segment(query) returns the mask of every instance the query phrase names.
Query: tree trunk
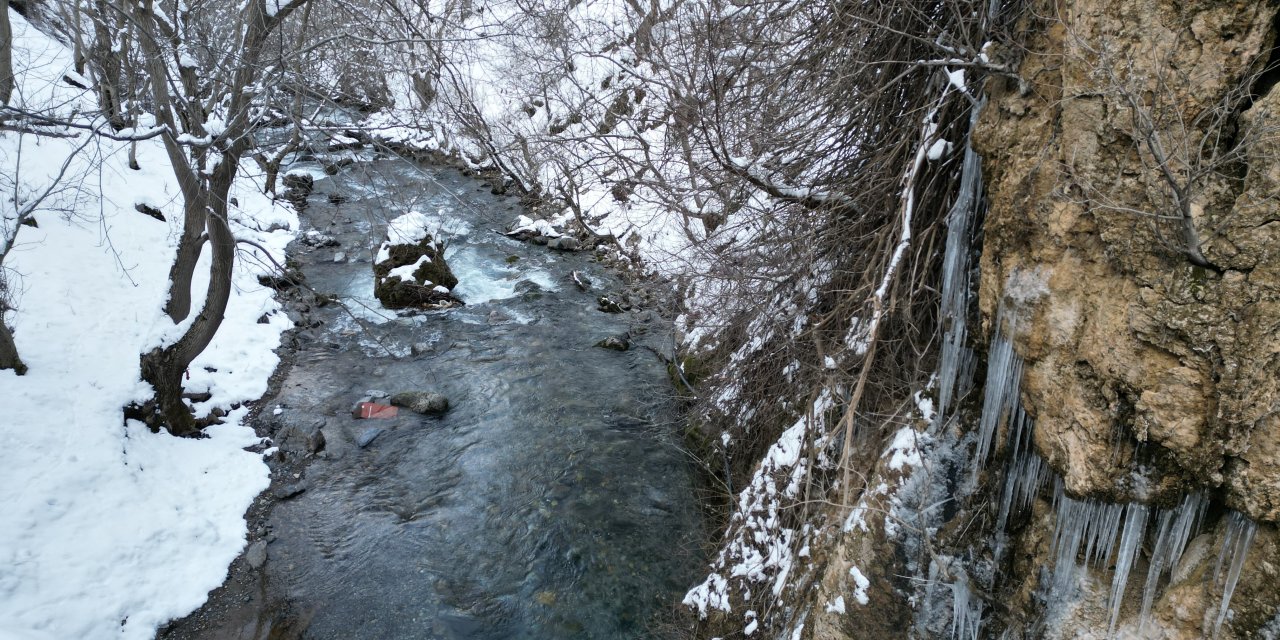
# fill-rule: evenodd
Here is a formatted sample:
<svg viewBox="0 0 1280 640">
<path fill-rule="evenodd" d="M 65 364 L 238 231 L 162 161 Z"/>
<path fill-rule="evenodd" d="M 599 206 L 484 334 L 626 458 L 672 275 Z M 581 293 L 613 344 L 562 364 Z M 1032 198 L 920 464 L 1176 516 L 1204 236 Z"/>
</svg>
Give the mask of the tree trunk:
<svg viewBox="0 0 1280 640">
<path fill-rule="evenodd" d="M 0 13 L 0 104 L 8 105 L 14 88 L 14 75 L 12 65 L 12 33 L 9 19 L 7 1 Z"/>
<path fill-rule="evenodd" d="M 152 426 L 164 425 L 174 436 L 192 436 L 199 432 L 199 428 L 189 408 L 183 400 L 183 376 L 193 360 L 208 346 L 222 323 L 231 292 L 235 246 L 235 240 L 228 223 L 226 212 L 226 197 L 235 174 L 234 168 L 229 172 L 220 167 L 211 180 L 213 193 L 201 198 L 214 204 L 206 219 L 212 258 L 209 283 L 204 306 L 185 334 L 175 343 L 163 349 L 159 348 L 141 356 L 142 378 L 153 386 L 155 393 L 154 417 L 158 420 Z M 188 273 L 187 298 L 188 307 L 190 302 Z M 198 244 L 194 255 L 199 258 Z M 180 266 L 175 262 L 174 271 Z"/>
<path fill-rule="evenodd" d="M 175 324 L 185 320 L 190 312 L 192 301 L 191 287 L 194 274 L 204 243 L 203 230 L 209 223 L 207 214 L 204 210 L 207 196 L 200 196 L 194 201 L 188 201 L 185 206 L 184 225 L 176 256 L 169 274 L 170 294 L 164 310 Z"/>
<path fill-rule="evenodd" d="M 27 368 L 20 358 L 13 338 L 10 330 L 0 318 L 0 370 L 8 369 L 12 369 L 19 375 L 25 375 Z"/>
<path fill-rule="evenodd" d="M 113 48 L 113 40 L 112 25 L 107 21 L 115 22 L 111 13 L 105 2 L 98 1 L 93 17 L 94 35 L 92 56 L 97 77 L 96 87 L 100 106 L 115 130 L 122 129 L 129 125 L 123 102 L 126 91 L 123 85 L 124 52 Z"/>
</svg>

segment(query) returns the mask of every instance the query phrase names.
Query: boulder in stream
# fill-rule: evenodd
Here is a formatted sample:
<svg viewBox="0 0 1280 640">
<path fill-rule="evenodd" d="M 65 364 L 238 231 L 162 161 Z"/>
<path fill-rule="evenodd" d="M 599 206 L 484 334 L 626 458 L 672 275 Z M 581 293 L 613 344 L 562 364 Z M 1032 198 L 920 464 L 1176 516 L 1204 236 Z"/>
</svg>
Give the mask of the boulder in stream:
<svg viewBox="0 0 1280 640">
<path fill-rule="evenodd" d="M 578 251 L 581 249 L 581 244 L 576 238 L 569 236 L 562 236 L 548 241 L 547 246 L 552 249 L 569 252 Z"/>
<path fill-rule="evenodd" d="M 444 247 L 427 232 L 428 220 L 422 213 L 411 212 L 394 219 L 388 226 L 387 235 L 379 250 L 373 266 L 375 281 L 375 294 L 385 307 L 394 309 L 407 308 L 440 308 L 462 304 L 450 291 L 459 283 L 444 259 Z"/>
<path fill-rule="evenodd" d="M 356 438 L 356 443 L 358 447 L 365 448 L 374 441 L 377 437 L 383 433 L 383 429 L 375 427 L 370 427 L 363 430 Z"/>
<path fill-rule="evenodd" d="M 629 350 L 630 346 L 629 336 L 624 334 L 622 335 L 608 337 L 596 343 L 595 346 L 616 351 L 625 351 Z"/>
<path fill-rule="evenodd" d="M 621 313 L 630 308 L 626 301 L 619 296 L 607 295 L 603 295 L 598 298 L 597 303 L 599 310 L 608 313 Z"/>
<path fill-rule="evenodd" d="M 406 391 L 392 395 L 389 401 L 392 405 L 405 408 L 420 414 L 434 416 L 442 415 L 449 410 L 449 402 L 446 397 L 438 393 L 426 391 Z"/>
</svg>

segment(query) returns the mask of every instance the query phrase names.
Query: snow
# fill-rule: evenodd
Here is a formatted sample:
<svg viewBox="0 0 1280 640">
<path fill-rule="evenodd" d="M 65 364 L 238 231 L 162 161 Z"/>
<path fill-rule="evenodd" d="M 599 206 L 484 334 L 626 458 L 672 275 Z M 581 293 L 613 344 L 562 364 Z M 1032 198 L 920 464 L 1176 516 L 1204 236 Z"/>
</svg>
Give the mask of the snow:
<svg viewBox="0 0 1280 640">
<path fill-rule="evenodd" d="M 927 158 L 931 161 L 936 161 L 940 159 L 946 154 L 950 152 L 952 145 L 950 142 L 943 139 L 939 139 L 930 146 L 927 152 Z"/>
<path fill-rule="evenodd" d="M 698 609 L 702 617 L 711 607 L 729 611 L 729 579 L 735 579 L 745 585 L 764 582 L 775 600 L 779 598 L 797 561 L 797 549 L 808 547 L 797 543 L 808 532 L 788 526 L 782 519 L 783 512 L 800 499 L 802 486 L 810 471 L 810 459 L 803 455 L 807 445 L 821 451 L 829 441 L 829 436 L 821 436 L 827 429 L 826 413 L 834 407 L 835 401 L 830 392 L 824 389 L 815 400 L 813 406 L 774 442 L 757 468 L 749 485 L 738 494 L 737 506 L 720 552 L 711 565 L 712 571 L 702 583 L 687 593 L 683 604 Z"/>
<path fill-rule="evenodd" d="M 890 458 L 887 466 L 891 470 L 900 471 L 905 468 L 916 467 L 922 463 L 922 459 L 919 444 L 928 436 L 922 432 L 917 431 L 910 427 L 903 427 L 897 431 L 885 455 Z"/>
<path fill-rule="evenodd" d="M 411 211 L 393 219 L 388 223 L 387 232 L 387 238 L 393 244 L 415 244 L 430 235 L 434 226 L 432 217 L 420 211 Z M 381 262 L 385 259 L 380 252 L 377 262 Z"/>
<path fill-rule="evenodd" d="M 428 255 L 422 255 L 416 262 L 391 269 L 388 273 L 387 278 L 395 277 L 405 282 L 410 282 L 414 281 L 414 272 L 424 264 L 432 262 Z"/>
<path fill-rule="evenodd" d="M 867 593 L 870 583 L 869 581 L 856 566 L 850 568 L 849 573 L 854 582 L 855 587 L 854 598 L 859 604 L 864 606 L 869 603 Z"/>
<path fill-rule="evenodd" d="M 834 613 L 838 615 L 842 615 L 846 613 L 845 603 L 843 596 L 837 596 L 832 602 L 826 605 L 825 611 L 829 613 Z"/>
<path fill-rule="evenodd" d="M 0 638 L 153 638 L 156 627 L 201 605 L 246 542 L 245 510 L 268 483 L 268 470 L 260 455 L 244 450 L 261 442 L 243 422 L 248 408 L 232 409 L 222 425 L 207 428 L 208 439 L 181 439 L 151 432 L 138 423 L 123 424 L 122 406 L 150 395 L 138 374 L 138 355 L 157 345 L 173 324 L 161 313 L 180 217 L 178 189 L 158 139 L 138 143 L 139 172 L 127 168 L 127 143 L 94 141 L 102 166 L 93 168 L 80 155 L 69 166 L 85 188 L 64 191 L 36 212 L 39 229 L 23 228 L 4 266 L 17 276 L 16 309 L 8 318 L 29 374 L 0 371 L 0 501 L 6 512 L 0 523 Z M 188 389 L 212 391 L 214 399 L 197 407 L 199 413 L 260 397 L 278 360 L 272 352 L 288 323 L 269 291 L 255 282 L 265 259 L 242 251 L 225 323 L 209 349 L 193 363 Z M 93 97 L 56 81 L 72 66 L 68 51 L 11 11 L 18 101 L 26 108 L 94 111 Z M 7 132 L 0 134 L 0 178 L 8 192 L 35 193 L 43 188 L 82 139 L 35 139 Z M 281 260 L 288 232 L 256 232 L 276 221 L 297 222 L 291 212 L 274 206 L 246 177 L 233 193 L 243 207 L 230 211 L 236 235 L 260 243 Z M 168 224 L 132 210 L 137 201 L 165 210 Z M 202 292 L 208 277 L 208 255 L 197 269 L 195 287 Z M 0 202 L 0 226 L 13 221 L 14 204 Z"/>
<path fill-rule="evenodd" d="M 532 233 L 538 235 L 550 238 L 560 237 L 563 233 L 556 228 L 554 222 L 543 219 L 539 219 L 535 220 L 525 215 L 521 214 L 517 218 L 511 229 L 510 234 Z"/>
</svg>

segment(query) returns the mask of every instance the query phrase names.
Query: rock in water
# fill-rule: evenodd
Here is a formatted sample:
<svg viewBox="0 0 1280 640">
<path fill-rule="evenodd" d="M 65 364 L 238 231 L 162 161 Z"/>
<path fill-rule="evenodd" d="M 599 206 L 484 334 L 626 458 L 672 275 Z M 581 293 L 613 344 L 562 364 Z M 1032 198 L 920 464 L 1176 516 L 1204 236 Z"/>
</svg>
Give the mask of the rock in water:
<svg viewBox="0 0 1280 640">
<path fill-rule="evenodd" d="M 549 248 L 568 252 L 581 250 L 579 241 L 575 238 L 567 236 L 562 236 L 548 241 L 547 245 Z"/>
<path fill-rule="evenodd" d="M 369 427 L 361 432 L 356 439 L 357 447 L 364 448 L 371 444 L 383 431 L 383 429 L 375 427 Z"/>
<path fill-rule="evenodd" d="M 449 400 L 444 396 L 437 393 L 425 391 L 408 391 L 395 394 L 390 399 L 390 403 L 395 406 L 402 407 L 423 415 L 441 415 L 449 410 Z"/>
<path fill-rule="evenodd" d="M 422 214 L 413 212 L 396 218 L 389 224 L 386 237 L 379 250 L 373 266 L 375 281 L 375 295 L 386 308 L 438 308 L 462 304 L 449 291 L 459 283 L 444 259 L 443 248 L 426 230 L 429 221 Z"/>
<path fill-rule="evenodd" d="M 629 339 L 624 335 L 619 336 L 611 336 L 596 343 L 595 346 L 618 351 L 627 351 L 630 347 Z"/>
<path fill-rule="evenodd" d="M 606 295 L 598 297 L 598 309 L 607 313 L 621 313 L 626 310 L 624 303 L 612 297 Z"/>
<path fill-rule="evenodd" d="M 291 172 L 282 177 L 282 182 L 283 186 L 290 189 L 295 189 L 304 190 L 309 194 L 314 187 L 314 179 L 310 174 L 303 172 Z"/>
</svg>

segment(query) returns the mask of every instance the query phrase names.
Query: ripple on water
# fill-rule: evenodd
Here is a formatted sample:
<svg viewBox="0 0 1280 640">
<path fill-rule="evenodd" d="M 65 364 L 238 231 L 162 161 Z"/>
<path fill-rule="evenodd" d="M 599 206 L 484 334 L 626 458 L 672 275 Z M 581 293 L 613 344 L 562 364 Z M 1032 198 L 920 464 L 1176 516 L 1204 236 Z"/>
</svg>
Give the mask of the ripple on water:
<svg viewBox="0 0 1280 640">
<path fill-rule="evenodd" d="M 461 218 L 468 226 L 440 223 L 451 244 L 447 254 L 466 308 L 405 316 L 383 310 L 372 294 L 372 274 L 368 263 L 334 264 L 330 252 L 307 253 L 309 279 L 319 290 L 339 292 L 366 307 L 350 306 L 357 319 L 332 305 L 314 310 L 325 323 L 301 355 L 279 398 L 298 419 L 324 416 L 329 446 L 308 469 L 308 491 L 275 506 L 270 525 L 277 534 L 266 571 L 299 607 L 314 612 L 307 637 L 327 639 L 360 637 L 513 639 L 646 638 L 645 624 L 653 614 L 673 605 L 701 565 L 690 550 L 699 537 L 686 460 L 676 447 L 663 365 L 644 350 L 621 353 L 592 348 L 594 341 L 629 329 L 626 316 L 598 313 L 592 295 L 559 284 L 577 269 L 604 283 L 611 277 L 582 254 L 555 255 L 492 232 L 510 204 L 456 175 L 430 170 L 439 180 L 420 184 L 412 171 L 389 167 L 373 171 L 364 187 L 354 170 L 320 186 L 308 215 L 339 210 L 344 221 L 331 224 L 343 247 L 361 246 L 367 236 L 350 220 L 367 219 L 379 239 L 382 220 L 411 204 Z M 404 412 L 393 421 L 356 421 L 344 414 L 365 389 L 425 389 L 444 392 L 454 409 L 438 420 Z M 365 188 L 390 194 L 376 199 L 351 199 L 332 210 L 322 199 L 336 185 L 356 193 Z M 372 425 L 384 431 L 361 449 L 354 437 Z M 415 343 L 433 344 L 428 353 L 406 358 Z"/>
<path fill-rule="evenodd" d="M 527 268 L 521 265 L 512 266 L 473 246 L 462 246 L 447 254 L 446 258 L 459 283 L 453 292 L 467 304 L 474 305 L 514 298 L 526 291 L 535 290 L 530 284 L 542 291 L 555 291 L 559 288 L 551 274 L 540 268 Z"/>
</svg>

